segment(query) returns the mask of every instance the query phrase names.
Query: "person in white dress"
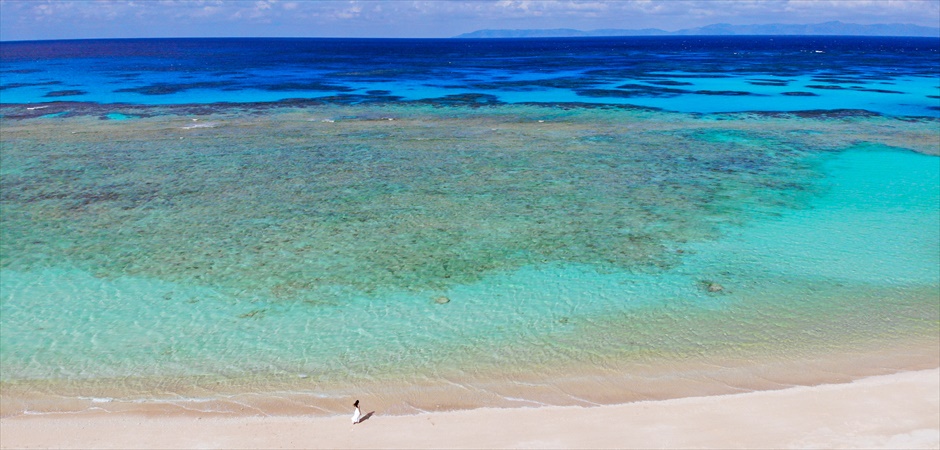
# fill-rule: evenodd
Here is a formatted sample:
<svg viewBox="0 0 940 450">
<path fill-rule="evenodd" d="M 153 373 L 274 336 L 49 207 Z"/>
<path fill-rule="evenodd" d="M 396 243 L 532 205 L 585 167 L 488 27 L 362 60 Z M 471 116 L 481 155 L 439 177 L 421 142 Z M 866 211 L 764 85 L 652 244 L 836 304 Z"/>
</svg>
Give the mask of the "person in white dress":
<svg viewBox="0 0 940 450">
<path fill-rule="evenodd" d="M 359 400 L 356 400 L 354 404 L 353 404 L 355 408 L 354 412 L 351 418 L 352 424 L 354 425 L 360 422 L 361 418 L 361 412 L 359 406 Z"/>
</svg>

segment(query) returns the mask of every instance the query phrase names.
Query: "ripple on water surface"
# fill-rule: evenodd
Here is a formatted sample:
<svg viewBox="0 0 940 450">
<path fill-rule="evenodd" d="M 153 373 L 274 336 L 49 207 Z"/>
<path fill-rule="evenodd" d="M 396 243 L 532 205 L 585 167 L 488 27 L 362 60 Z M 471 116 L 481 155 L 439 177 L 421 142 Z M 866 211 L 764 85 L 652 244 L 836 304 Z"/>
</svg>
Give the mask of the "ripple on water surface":
<svg viewBox="0 0 940 450">
<path fill-rule="evenodd" d="M 192 119 L 172 117 L 90 122 L 79 117 L 4 130 L 2 181 L 2 357 L 4 382 L 146 378 L 165 380 L 315 380 L 319 383 L 488 379 L 496 374 L 549 373 L 560 366 L 611 374 L 627 363 L 716 358 L 800 357 L 821 349 L 834 352 L 938 331 L 938 158 L 885 146 L 886 140 L 911 149 L 930 142 L 929 124 L 873 118 L 831 122 L 796 118 L 722 121 L 638 111 L 501 107 L 484 112 L 458 108 L 326 108 L 266 115 L 212 117 L 213 127 L 194 128 Z M 879 143 L 852 147 L 860 139 Z"/>
</svg>

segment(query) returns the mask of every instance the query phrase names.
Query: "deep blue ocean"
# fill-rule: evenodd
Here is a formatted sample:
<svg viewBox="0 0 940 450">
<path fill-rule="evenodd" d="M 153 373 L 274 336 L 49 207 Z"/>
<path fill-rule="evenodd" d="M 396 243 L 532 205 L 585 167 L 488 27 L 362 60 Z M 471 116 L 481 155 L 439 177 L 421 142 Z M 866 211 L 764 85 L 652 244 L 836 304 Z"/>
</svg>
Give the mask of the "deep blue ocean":
<svg viewBox="0 0 940 450">
<path fill-rule="evenodd" d="M 216 414 L 344 414 L 355 397 L 386 415 L 456 408 L 603 404 L 817 384 L 940 365 L 940 39 L 923 38 L 791 37 L 620 37 L 498 40 L 232 39 L 98 40 L 0 43 L 0 416 L 114 411 Z"/>
<path fill-rule="evenodd" d="M 938 83 L 940 41 L 932 38 L 858 37 L 761 37 L 632 37 L 528 39 L 173 39 L 11 42 L 0 44 L 0 103 L 81 102 L 147 104 L 202 104 L 224 102 L 266 102 L 302 99 L 339 103 L 426 102 L 436 104 L 564 103 L 623 104 L 686 112 L 775 111 L 855 109 L 895 115 L 940 116 L 940 87 Z"/>
</svg>

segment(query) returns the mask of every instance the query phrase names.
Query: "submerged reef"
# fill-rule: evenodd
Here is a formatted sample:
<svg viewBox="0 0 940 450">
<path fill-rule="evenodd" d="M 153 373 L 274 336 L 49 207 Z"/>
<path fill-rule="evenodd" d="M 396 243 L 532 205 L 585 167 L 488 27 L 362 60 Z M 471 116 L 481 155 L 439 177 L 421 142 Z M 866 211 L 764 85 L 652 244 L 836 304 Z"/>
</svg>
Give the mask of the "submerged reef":
<svg viewBox="0 0 940 450">
<path fill-rule="evenodd" d="M 101 277 L 138 276 L 208 286 L 247 297 L 264 296 L 296 301 L 326 301 L 339 292 L 432 291 L 479 280 L 486 274 L 536 264 L 559 262 L 639 272 L 660 271 L 682 264 L 683 244 L 719 237 L 724 226 L 804 205 L 814 194 L 812 153 L 834 151 L 856 142 L 889 139 L 917 150 L 936 144 L 935 121 L 900 121 L 850 112 L 837 117 L 822 115 L 738 115 L 694 116 L 624 108 L 585 108 L 530 106 L 487 106 L 491 98 L 476 94 L 444 99 L 432 105 L 358 106 L 295 104 L 201 106 L 206 109 L 56 103 L 32 115 L 71 110 L 72 118 L 7 120 L 3 132 L 2 225 L 0 268 L 22 270 L 66 260 Z"/>
</svg>

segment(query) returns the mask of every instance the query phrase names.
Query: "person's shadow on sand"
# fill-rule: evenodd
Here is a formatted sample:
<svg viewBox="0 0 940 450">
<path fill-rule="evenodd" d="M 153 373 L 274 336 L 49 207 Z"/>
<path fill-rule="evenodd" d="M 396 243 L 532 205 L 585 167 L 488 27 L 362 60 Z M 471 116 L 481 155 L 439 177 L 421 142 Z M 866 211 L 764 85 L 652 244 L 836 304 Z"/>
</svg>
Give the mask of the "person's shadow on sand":
<svg viewBox="0 0 940 450">
<path fill-rule="evenodd" d="M 375 411 L 373 411 L 366 414 L 360 418 L 358 423 L 361 423 L 369 419 L 374 415 Z"/>
</svg>

